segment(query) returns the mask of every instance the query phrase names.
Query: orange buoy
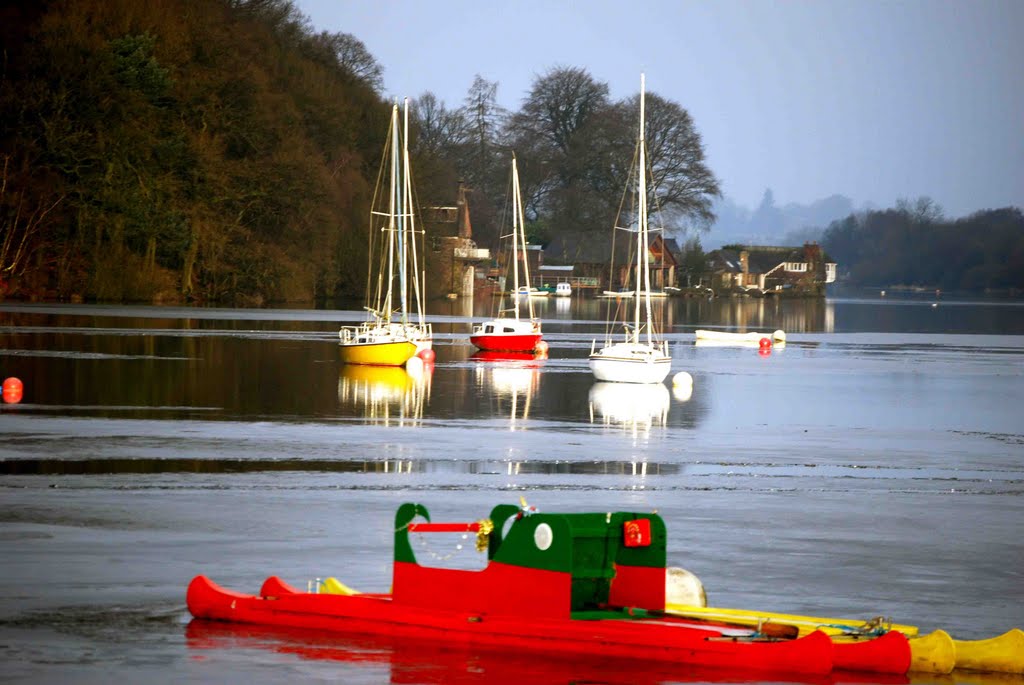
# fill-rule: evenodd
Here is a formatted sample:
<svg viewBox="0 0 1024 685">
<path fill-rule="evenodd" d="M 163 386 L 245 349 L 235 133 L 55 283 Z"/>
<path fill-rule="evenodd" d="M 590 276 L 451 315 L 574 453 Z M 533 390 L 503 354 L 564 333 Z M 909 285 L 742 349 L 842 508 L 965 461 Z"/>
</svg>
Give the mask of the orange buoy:
<svg viewBox="0 0 1024 685">
<path fill-rule="evenodd" d="M 15 404 L 20 402 L 23 396 L 23 384 L 21 380 L 15 377 L 9 377 L 3 381 L 2 389 L 3 401 L 9 404 Z"/>
<path fill-rule="evenodd" d="M 534 351 L 538 354 L 547 355 L 549 348 L 549 344 L 545 341 L 541 340 L 537 342 L 537 343 Z"/>
<path fill-rule="evenodd" d="M 425 348 L 419 352 L 417 356 L 422 360 L 429 363 L 434 361 L 436 357 L 436 353 L 430 348 Z"/>
</svg>

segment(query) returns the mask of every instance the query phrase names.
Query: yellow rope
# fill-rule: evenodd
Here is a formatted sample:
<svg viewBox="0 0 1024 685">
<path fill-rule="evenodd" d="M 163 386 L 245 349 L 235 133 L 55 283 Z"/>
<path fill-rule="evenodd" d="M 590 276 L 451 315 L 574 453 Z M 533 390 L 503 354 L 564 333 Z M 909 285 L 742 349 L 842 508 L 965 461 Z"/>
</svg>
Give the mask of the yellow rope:
<svg viewBox="0 0 1024 685">
<path fill-rule="evenodd" d="M 489 541 L 489 536 L 494 528 L 493 522 L 489 519 L 482 519 L 477 522 L 479 527 L 478 527 L 476 543 L 476 548 L 478 552 L 483 552 L 488 549 Z"/>
</svg>

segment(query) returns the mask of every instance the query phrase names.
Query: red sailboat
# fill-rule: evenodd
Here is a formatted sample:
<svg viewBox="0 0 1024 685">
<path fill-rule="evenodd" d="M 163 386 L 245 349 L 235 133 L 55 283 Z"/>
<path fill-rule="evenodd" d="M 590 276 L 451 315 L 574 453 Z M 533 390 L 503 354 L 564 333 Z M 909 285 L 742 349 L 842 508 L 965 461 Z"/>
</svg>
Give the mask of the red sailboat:
<svg viewBox="0 0 1024 685">
<path fill-rule="evenodd" d="M 485 322 L 474 328 L 470 338 L 472 344 L 484 351 L 519 352 L 534 352 L 542 338 L 540 321 L 535 318 L 532 302 L 530 298 L 529 272 L 523 223 L 523 211 L 516 157 L 512 157 L 512 224 L 510 263 L 512 274 L 511 307 L 500 310 L 497 318 Z M 520 300 L 525 300 L 530 319 L 520 319 Z M 524 285 L 520 287 L 520 266 Z"/>
</svg>

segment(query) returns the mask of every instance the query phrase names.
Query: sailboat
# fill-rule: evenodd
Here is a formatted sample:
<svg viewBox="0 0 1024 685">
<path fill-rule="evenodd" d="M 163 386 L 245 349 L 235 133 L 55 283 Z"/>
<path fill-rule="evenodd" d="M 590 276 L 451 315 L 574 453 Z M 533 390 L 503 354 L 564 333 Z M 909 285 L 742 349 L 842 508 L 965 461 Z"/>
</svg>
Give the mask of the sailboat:
<svg viewBox="0 0 1024 685">
<path fill-rule="evenodd" d="M 529 272 L 523 223 L 523 210 L 516 157 L 512 156 L 512 225 L 510 261 L 512 269 L 513 286 L 510 308 L 500 310 L 497 318 L 485 322 L 473 329 L 470 339 L 472 344 L 484 351 L 519 352 L 534 352 L 541 340 L 542 336 L 540 320 L 536 319 L 530 297 L 519 297 L 520 293 L 532 295 L 529 283 Z M 525 301 L 529 316 L 528 320 L 520 317 L 520 301 Z M 520 265 L 522 276 L 522 285 L 520 285 Z"/>
<path fill-rule="evenodd" d="M 666 341 L 659 339 L 654 330 L 651 313 L 651 291 L 650 258 L 648 234 L 647 173 L 645 130 L 645 79 L 641 74 L 640 107 L 637 174 L 637 207 L 635 228 L 627 229 L 636 234 L 636 253 L 634 298 L 634 315 L 632 325 L 626 324 L 625 341 L 613 343 L 609 338 L 601 349 L 596 349 L 596 341 L 592 344 L 589 365 L 597 381 L 637 383 L 662 383 L 672 366 Z"/>
<path fill-rule="evenodd" d="M 370 253 L 372 279 L 374 256 L 379 258 L 375 288 L 368 281 L 366 310 L 371 314 L 368 320 L 356 326 L 344 326 L 339 331 L 339 353 L 341 361 L 346 363 L 391 366 L 402 366 L 415 355 L 432 347 L 432 329 L 423 316 L 423 297 L 425 282 L 421 285 L 415 240 L 416 231 L 408 146 L 408 99 L 405 100 L 403 135 L 399 135 L 399 108 L 397 103 L 393 106 L 388 139 L 385 145 L 385 165 L 381 177 L 388 171 L 387 196 L 384 200 L 380 184 L 375 195 L 370 225 L 371 232 Z M 416 316 L 414 320 L 409 311 L 414 303 Z M 378 242 L 374 238 L 378 231 L 382 237 Z M 381 243 L 379 251 L 375 249 L 375 242 Z"/>
</svg>

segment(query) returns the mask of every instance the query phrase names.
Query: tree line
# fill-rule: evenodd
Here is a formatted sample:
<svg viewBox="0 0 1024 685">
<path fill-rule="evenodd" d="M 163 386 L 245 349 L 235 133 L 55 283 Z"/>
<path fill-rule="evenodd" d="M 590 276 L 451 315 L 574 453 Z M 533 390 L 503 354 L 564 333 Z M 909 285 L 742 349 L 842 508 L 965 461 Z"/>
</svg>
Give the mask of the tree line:
<svg viewBox="0 0 1024 685">
<path fill-rule="evenodd" d="M 980 211 L 960 219 L 946 219 L 936 204 L 926 197 L 913 202 L 900 201 L 895 208 L 852 214 L 842 220 L 834 222 L 824 231 L 821 242 L 828 253 L 837 263 L 842 282 L 852 286 L 890 287 L 901 286 L 935 289 L 950 292 L 965 291 L 1018 296 L 1024 293 L 1024 214 L 1016 207 Z"/>
<path fill-rule="evenodd" d="M 367 266 L 367 222 L 391 105 L 383 94 L 383 68 L 353 34 L 316 31 L 291 0 L 147 0 L 17 0 L 0 7 L 0 231 L 0 296 L 108 301 L 187 301 L 253 305 L 276 301 L 310 301 L 362 295 Z M 462 103 L 450 107 L 427 91 L 412 101 L 411 149 L 418 197 L 423 205 L 453 205 L 460 179 L 469 186 L 475 237 L 484 246 L 493 247 L 500 233 L 511 152 L 516 151 L 531 233 L 541 241 L 554 230 L 609 232 L 621 197 L 635 143 L 638 97 L 612 101 L 607 86 L 579 67 L 555 67 L 539 76 L 517 112 L 504 111 L 497 103 L 497 84 L 477 76 Z M 650 93 L 647 100 L 650 162 L 660 193 L 657 200 L 668 228 L 707 228 L 720 186 L 705 162 L 701 138 L 688 112 L 678 104 Z"/>
</svg>

